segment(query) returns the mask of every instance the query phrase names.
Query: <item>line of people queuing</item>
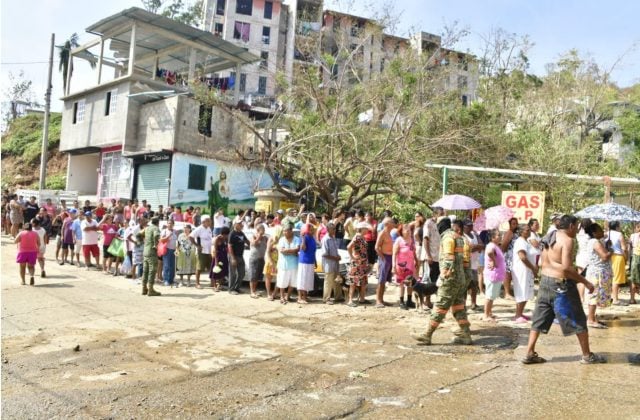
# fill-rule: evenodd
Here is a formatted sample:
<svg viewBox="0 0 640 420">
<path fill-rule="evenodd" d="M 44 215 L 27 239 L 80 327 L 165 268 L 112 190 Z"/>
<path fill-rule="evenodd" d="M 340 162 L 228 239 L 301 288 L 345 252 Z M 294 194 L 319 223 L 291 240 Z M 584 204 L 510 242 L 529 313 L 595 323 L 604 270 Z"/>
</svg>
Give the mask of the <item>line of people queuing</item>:
<svg viewBox="0 0 640 420">
<path fill-rule="evenodd" d="M 61 265 L 67 264 L 100 269 L 104 274 L 125 275 L 135 280 L 141 278 L 150 291 L 149 282 L 162 281 L 166 287 L 189 285 L 194 275 L 196 288 L 202 288 L 201 277 L 208 274 L 211 287 L 219 292 L 225 284 L 232 295 L 240 293 L 242 280 L 248 275 L 251 298 L 259 298 L 258 284 L 263 281 L 268 300 L 279 300 L 284 304 L 292 300 L 292 289 L 298 289 L 298 303 L 308 304 L 308 292 L 313 291 L 316 262 L 320 263 L 325 276 L 322 301 L 329 304 L 343 300 L 350 306 L 369 303 L 365 297 L 369 277 L 377 268 L 376 308 L 385 308 L 384 294 L 386 283 L 393 282 L 398 285 L 400 309 L 415 308 L 413 300 L 415 283 L 437 285 L 440 278 L 441 240 L 448 219 L 443 209 L 435 208 L 430 219 L 417 212 L 413 221 L 402 224 L 387 210 L 379 224 L 371 213 L 360 211 L 346 212 L 339 209 L 318 219 L 314 213 L 305 213 L 304 208 L 279 210 L 271 216 L 254 210 L 240 211 L 232 220 L 219 209 L 213 216 L 201 215 L 200 208 L 160 207 L 154 212 L 146 202 L 112 200 L 110 206 L 73 203 L 69 208 L 63 200 L 57 207 L 48 199 L 41 207 L 32 196 L 28 201 L 6 195 L 5 233 L 15 237 L 22 251 L 35 245 L 14 229 L 26 220 L 25 228 L 38 234 L 36 259 L 45 278 L 44 253 L 50 237 L 56 240 L 56 261 Z M 465 262 L 471 311 L 479 310 L 477 295 L 485 294 L 483 321 L 494 322 L 493 303 L 504 289 L 504 298 L 516 300 L 514 322 L 524 324 L 531 321 L 525 312 L 526 303 L 534 298 L 534 280 L 539 274 L 541 249 L 540 223 L 534 219 L 519 227 L 517 219 L 510 219 L 508 230 L 475 232 L 471 219 L 462 220 L 461 233 L 469 252 Z M 595 294 L 588 294 L 580 286 L 579 293 L 588 308 L 588 321 L 591 328 L 607 328 L 596 317 L 596 308 L 611 305 L 634 304 L 640 277 L 640 228 L 626 241 L 617 222 L 610 222 L 606 234 L 601 226 L 583 219 L 577 236 L 578 248 L 576 263 L 579 272 L 597 285 Z M 626 283 L 625 262 L 632 256 L 631 298 L 627 304 L 618 298 L 620 286 Z M 349 256 L 348 273 L 343 280 L 340 271 L 340 249 L 345 249 Z M 432 308 L 431 296 L 437 289 L 431 287 L 430 292 L 419 296 L 421 307 Z M 25 268 L 29 268 L 33 283 L 32 265 L 21 256 L 21 277 L 23 282 Z M 146 232 L 157 226 L 157 242 L 148 242 Z M 548 234 L 556 229 L 561 215 L 553 214 Z M 321 249 L 321 261 L 316 261 L 316 249 Z M 175 229 L 175 222 L 183 223 L 181 232 Z M 245 263 L 244 249 L 249 248 L 249 258 Z M 343 286 L 349 286 L 347 297 L 342 294 Z M 244 233 L 250 229 L 254 233 L 249 237 Z"/>
</svg>

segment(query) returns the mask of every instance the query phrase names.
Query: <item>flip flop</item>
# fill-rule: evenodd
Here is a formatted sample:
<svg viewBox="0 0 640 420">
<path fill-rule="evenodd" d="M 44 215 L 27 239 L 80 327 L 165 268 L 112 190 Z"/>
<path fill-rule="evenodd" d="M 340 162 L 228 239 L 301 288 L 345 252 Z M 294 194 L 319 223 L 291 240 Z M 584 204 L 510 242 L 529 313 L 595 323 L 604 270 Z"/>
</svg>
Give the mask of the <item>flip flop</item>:
<svg viewBox="0 0 640 420">
<path fill-rule="evenodd" d="M 520 361 L 524 364 L 538 364 L 545 363 L 547 359 L 541 358 L 543 357 L 538 356 L 537 352 L 532 353 L 534 354 L 528 355 Z"/>
<path fill-rule="evenodd" d="M 385 305 L 383 303 L 379 303 L 375 305 L 375 308 L 385 308 Z"/>
<path fill-rule="evenodd" d="M 588 328 L 601 329 L 608 329 L 608 326 L 605 325 L 600 323 L 589 323 L 587 324 Z"/>
</svg>

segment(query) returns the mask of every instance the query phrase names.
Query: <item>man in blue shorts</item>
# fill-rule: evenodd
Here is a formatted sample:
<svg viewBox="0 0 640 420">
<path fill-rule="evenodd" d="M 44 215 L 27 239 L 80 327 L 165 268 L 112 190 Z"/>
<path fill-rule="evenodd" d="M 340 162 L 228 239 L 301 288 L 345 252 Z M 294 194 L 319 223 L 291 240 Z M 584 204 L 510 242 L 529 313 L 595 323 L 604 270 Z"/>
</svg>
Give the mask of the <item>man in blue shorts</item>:
<svg viewBox="0 0 640 420">
<path fill-rule="evenodd" d="M 578 273 L 573 264 L 573 252 L 574 242 L 578 229 L 578 219 L 571 215 L 563 215 L 560 219 L 557 231 L 552 232 L 543 238 L 544 249 L 541 255 L 542 268 L 540 285 L 530 333 L 526 357 L 521 362 L 527 364 L 542 363 L 546 361 L 535 352 L 535 345 L 541 333 L 547 333 L 553 322 L 557 318 L 562 332 L 566 336 L 576 334 L 582 351 L 581 363 L 586 364 L 605 363 L 606 359 L 602 356 L 594 353 L 590 350 L 586 316 L 582 307 L 576 284 L 581 283 L 592 293 L 594 289 L 594 285 Z"/>
</svg>

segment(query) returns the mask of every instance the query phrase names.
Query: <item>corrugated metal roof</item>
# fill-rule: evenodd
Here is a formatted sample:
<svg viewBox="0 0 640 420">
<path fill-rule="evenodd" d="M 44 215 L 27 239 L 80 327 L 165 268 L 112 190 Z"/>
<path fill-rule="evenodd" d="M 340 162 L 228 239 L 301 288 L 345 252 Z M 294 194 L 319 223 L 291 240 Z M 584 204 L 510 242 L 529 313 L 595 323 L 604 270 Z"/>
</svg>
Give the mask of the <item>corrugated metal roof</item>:
<svg viewBox="0 0 640 420">
<path fill-rule="evenodd" d="M 237 58 L 236 62 L 230 59 L 224 58 L 230 64 L 226 67 L 231 67 L 238 62 L 243 65 L 259 61 L 259 57 L 249 52 L 244 48 L 235 45 L 217 36 L 163 16 L 158 15 L 136 7 L 132 7 L 121 12 L 105 18 L 86 28 L 87 32 L 98 35 L 102 35 L 132 20 L 140 22 L 163 29 L 188 40 L 200 44 L 204 47 L 230 55 Z M 175 40 L 166 39 L 159 36 L 151 36 L 141 40 L 137 37 L 136 44 L 141 43 L 140 47 L 148 51 L 164 49 L 177 44 Z M 116 39 L 123 47 L 129 43 L 128 39 L 124 39 L 120 33 Z"/>
</svg>

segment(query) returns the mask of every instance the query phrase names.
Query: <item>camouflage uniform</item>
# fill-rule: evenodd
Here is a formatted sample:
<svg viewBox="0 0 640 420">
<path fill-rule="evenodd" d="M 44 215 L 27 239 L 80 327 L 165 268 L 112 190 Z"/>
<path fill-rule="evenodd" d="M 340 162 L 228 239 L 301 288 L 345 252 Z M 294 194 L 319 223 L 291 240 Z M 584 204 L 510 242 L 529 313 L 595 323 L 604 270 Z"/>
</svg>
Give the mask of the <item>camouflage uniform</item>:
<svg viewBox="0 0 640 420">
<path fill-rule="evenodd" d="M 458 324 L 460 329 L 455 332 L 454 343 L 463 344 L 471 344 L 470 330 L 465 307 L 466 294 L 468 285 L 468 280 L 465 274 L 465 265 L 469 267 L 470 257 L 470 248 L 461 235 L 457 235 L 452 229 L 443 233 L 440 248 L 440 277 L 438 283 L 442 283 L 438 289 L 436 302 L 432 312 L 429 326 L 427 332 L 413 337 L 418 341 L 427 345 L 431 344 L 431 336 L 445 317 L 450 308 Z M 465 248 L 467 257 L 465 264 Z"/>
<path fill-rule="evenodd" d="M 161 294 L 153 289 L 153 284 L 154 285 L 158 261 L 157 248 L 160 236 L 160 232 L 158 226 L 151 224 L 145 228 L 144 233 L 143 269 L 142 282 L 142 295 L 157 296 Z"/>
</svg>

